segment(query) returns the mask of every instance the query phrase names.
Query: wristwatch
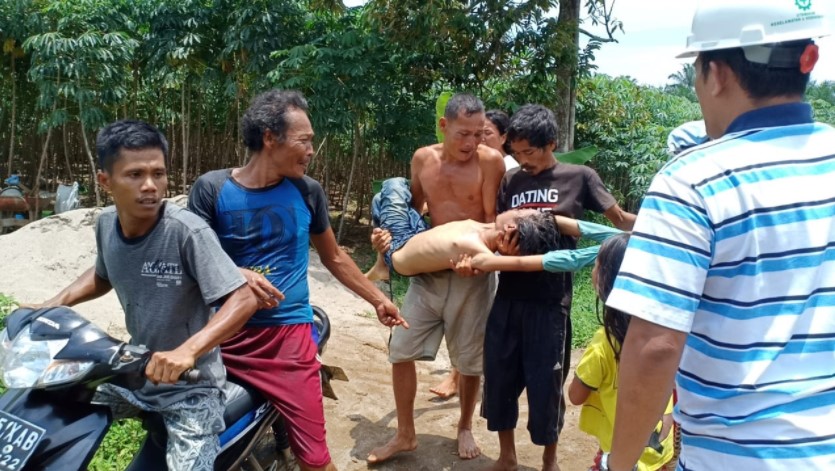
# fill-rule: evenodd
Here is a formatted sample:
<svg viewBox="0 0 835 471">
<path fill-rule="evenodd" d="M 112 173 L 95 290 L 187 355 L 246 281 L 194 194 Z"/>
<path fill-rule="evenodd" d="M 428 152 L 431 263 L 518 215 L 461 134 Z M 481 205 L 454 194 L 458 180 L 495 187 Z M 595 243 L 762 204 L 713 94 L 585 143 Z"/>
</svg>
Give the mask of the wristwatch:
<svg viewBox="0 0 835 471">
<path fill-rule="evenodd" d="M 607 452 L 602 454 L 600 463 L 599 467 L 599 471 L 611 471 L 608 465 L 608 464 L 610 453 Z M 637 471 L 637 465 L 635 465 L 632 469 L 632 471 Z"/>
</svg>

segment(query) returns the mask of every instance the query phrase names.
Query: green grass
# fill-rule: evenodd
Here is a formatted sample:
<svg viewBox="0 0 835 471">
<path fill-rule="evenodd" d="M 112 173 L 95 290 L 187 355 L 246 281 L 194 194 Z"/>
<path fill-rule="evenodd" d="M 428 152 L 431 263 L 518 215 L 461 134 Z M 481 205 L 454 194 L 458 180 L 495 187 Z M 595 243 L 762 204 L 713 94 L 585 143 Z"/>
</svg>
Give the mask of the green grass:
<svg viewBox="0 0 835 471">
<path fill-rule="evenodd" d="M 17 304 L 13 298 L 2 293 L 0 293 L 0 328 L 5 328 L 5 320 L 8 315 L 14 310 L 18 307 Z"/>
<path fill-rule="evenodd" d="M 571 316 L 573 329 L 572 348 L 583 348 L 587 346 L 593 335 L 600 326 L 597 313 L 597 296 L 591 281 L 591 266 L 575 274 L 573 286 L 573 299 Z M 601 214 L 590 211 L 585 211 L 584 220 L 600 224 L 612 226 L 610 222 Z M 597 244 L 593 242 L 581 238 L 578 245 L 579 249 Z"/>
<path fill-rule="evenodd" d="M 5 319 L 13 310 L 17 308 L 17 304 L 13 298 L 2 293 L 0 293 L 0 329 L 5 328 Z M 0 383 L 0 394 L 5 393 L 5 387 Z"/>
<path fill-rule="evenodd" d="M 596 295 L 591 282 L 591 268 L 586 268 L 575 274 L 573 285 L 574 289 L 571 315 L 573 336 L 572 339 L 572 348 L 584 348 L 589 342 L 594 333 L 600 326 L 596 312 Z"/>
<path fill-rule="evenodd" d="M 126 468 L 133 458 L 145 437 L 146 433 L 139 420 L 129 419 L 115 422 L 110 429 L 93 459 L 88 467 L 89 471 L 103 471 L 122 470 Z"/>
</svg>

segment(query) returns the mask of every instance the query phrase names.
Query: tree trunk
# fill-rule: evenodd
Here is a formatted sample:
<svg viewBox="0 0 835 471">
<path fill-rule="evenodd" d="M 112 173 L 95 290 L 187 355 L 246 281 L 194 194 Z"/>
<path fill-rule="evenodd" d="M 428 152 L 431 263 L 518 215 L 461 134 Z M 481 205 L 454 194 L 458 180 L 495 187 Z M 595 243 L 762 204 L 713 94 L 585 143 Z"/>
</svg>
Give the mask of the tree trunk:
<svg viewBox="0 0 835 471">
<path fill-rule="evenodd" d="M 242 139 L 240 126 L 241 120 L 242 85 L 239 80 L 237 87 L 236 94 L 236 124 L 235 129 L 237 137 L 235 141 L 235 151 L 237 159 L 237 166 L 243 166 L 245 163 L 245 152 L 242 148 Z"/>
<path fill-rule="evenodd" d="M 14 148 L 16 121 L 16 88 L 15 65 L 15 59 L 14 50 L 12 50 L 10 55 L 11 59 L 11 83 L 12 81 L 11 96 L 12 101 L 11 105 L 10 138 L 8 160 L 7 175 L 11 175 L 13 171 Z"/>
<path fill-rule="evenodd" d="M 222 138 L 219 143 L 219 149 L 222 149 L 221 154 L 221 158 L 219 168 L 226 168 L 230 167 L 231 160 L 230 159 L 232 153 L 229 144 L 233 138 L 232 136 L 233 132 L 231 128 L 232 115 L 231 110 L 227 109 Z"/>
<path fill-rule="evenodd" d="M 176 188 L 176 180 L 177 170 L 176 165 L 178 156 L 176 152 L 179 144 L 177 140 L 178 136 L 176 122 L 176 118 L 172 116 L 168 129 L 171 131 L 168 133 L 170 154 L 169 157 L 170 168 L 168 170 L 170 177 L 168 188 Z"/>
<path fill-rule="evenodd" d="M 580 0 L 560 0 L 559 13 L 557 23 L 559 34 L 554 36 L 563 39 L 569 39 L 560 46 L 566 48 L 566 54 L 562 55 L 569 58 L 557 68 L 555 72 L 557 89 L 556 93 L 558 102 L 555 111 L 557 122 L 557 152 L 563 153 L 572 150 L 574 146 L 574 107 L 576 99 L 576 84 L 578 63 L 579 33 L 580 10 L 581 6 Z"/>
<path fill-rule="evenodd" d="M 62 130 L 63 148 L 66 167 L 68 174 L 70 183 L 74 181 L 73 171 L 69 156 L 68 140 L 67 131 L 67 126 L 65 121 L 62 125 Z M 64 108 L 66 109 L 66 100 L 65 98 Z"/>
<path fill-rule="evenodd" d="M 329 164 L 330 160 L 330 155 L 328 152 L 329 146 L 326 140 L 324 151 L 327 158 L 323 159 L 323 171 L 322 169 L 323 177 L 323 186 L 325 194 L 327 195 L 329 194 L 330 176 L 329 172 L 330 166 Z"/>
<path fill-rule="evenodd" d="M 131 111 L 131 116 L 137 116 L 138 91 L 138 87 L 141 75 L 140 74 L 140 69 L 135 60 L 132 64 L 132 74 L 133 78 L 132 83 L 132 90 Z"/>
<path fill-rule="evenodd" d="M 102 206 L 102 203 L 99 185 L 96 176 L 96 163 L 90 148 L 88 139 L 82 122 L 81 127 L 81 133 L 85 151 L 91 168 L 91 174 L 96 202 L 96 207 Z"/>
<path fill-rule="evenodd" d="M 31 220 L 36 220 L 40 212 L 40 197 L 39 184 L 44 163 L 48 154 L 48 150 L 53 128 L 49 125 L 46 138 L 44 142 L 41 154 L 34 185 L 33 188 L 35 199 L 35 203 L 34 214 L 29 215 Z M 55 104 L 58 104 L 56 99 L 53 104 L 52 114 L 55 110 Z"/>
<path fill-rule="evenodd" d="M 357 116 L 354 121 L 353 140 L 353 147 L 350 171 L 346 189 L 343 197 L 341 214 L 337 237 L 337 243 L 340 243 L 344 227 L 344 223 L 348 205 L 350 201 L 350 192 L 358 155 L 360 150 L 360 144 L 361 134 L 359 116 Z"/>
<path fill-rule="evenodd" d="M 195 157 L 195 169 L 194 174 L 196 178 L 200 176 L 204 159 L 202 155 L 202 151 L 205 146 L 203 142 L 205 138 L 203 131 L 202 119 L 203 117 L 203 107 L 198 104 L 196 124 L 197 131 Z"/>
<path fill-rule="evenodd" d="M 79 116 L 80 128 L 85 151 L 90 165 L 92 179 L 97 207 L 103 206 L 102 204 L 99 185 L 96 176 L 96 163 L 90 148 L 83 121 L 83 106 L 82 101 L 79 97 L 78 103 L 79 109 Z"/>
<path fill-rule="evenodd" d="M 35 220 L 40 213 L 40 188 L 39 186 L 44 164 L 49 153 L 49 149 L 50 145 L 53 126 L 49 124 L 46 138 L 44 141 L 40 158 L 36 174 L 34 189 L 36 198 L 34 214 L 30 214 L 30 219 Z M 54 115 L 57 108 L 57 103 L 59 99 L 58 93 L 57 93 L 53 100 L 52 108 L 46 118 L 51 119 Z M 61 80 L 60 69 L 59 71 L 56 85 L 56 89 L 60 89 Z M 55 153 L 53 148 L 53 160 L 52 164 L 53 168 L 57 168 Z M 54 180 L 55 176 L 53 174 L 52 179 Z"/>
<path fill-rule="evenodd" d="M 187 178 L 189 159 L 189 151 L 188 147 L 189 143 L 188 128 L 188 123 L 189 111 L 186 106 L 186 97 L 187 81 L 183 83 L 181 91 L 181 122 L 182 150 L 183 154 L 182 159 L 182 183 L 181 190 L 182 194 L 186 194 Z M 190 101 L 188 107 L 190 109 Z"/>
</svg>

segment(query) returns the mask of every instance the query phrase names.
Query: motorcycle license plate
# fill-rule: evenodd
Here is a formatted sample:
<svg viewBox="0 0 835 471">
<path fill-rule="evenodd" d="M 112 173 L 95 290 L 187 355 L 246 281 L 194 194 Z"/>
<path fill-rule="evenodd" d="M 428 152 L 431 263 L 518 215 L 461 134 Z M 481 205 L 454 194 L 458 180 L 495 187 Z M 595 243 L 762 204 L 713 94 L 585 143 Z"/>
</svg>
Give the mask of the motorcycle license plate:
<svg viewBox="0 0 835 471">
<path fill-rule="evenodd" d="M 34 452 L 37 444 L 41 441 L 45 433 L 44 429 L 25 420 L 0 410 L 0 471 L 20 471 L 24 465 Z"/>
</svg>

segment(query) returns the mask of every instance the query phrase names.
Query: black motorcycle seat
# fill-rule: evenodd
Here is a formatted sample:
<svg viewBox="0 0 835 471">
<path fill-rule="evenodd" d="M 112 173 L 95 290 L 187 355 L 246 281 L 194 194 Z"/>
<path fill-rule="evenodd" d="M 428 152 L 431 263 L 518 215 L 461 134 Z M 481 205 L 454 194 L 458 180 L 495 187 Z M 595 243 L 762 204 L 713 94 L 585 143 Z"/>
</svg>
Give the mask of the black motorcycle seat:
<svg viewBox="0 0 835 471">
<path fill-rule="evenodd" d="M 236 422 L 247 413 L 255 409 L 264 403 L 262 395 L 253 387 L 232 378 L 228 378 L 224 388 L 224 392 L 226 399 L 226 408 L 224 414 L 224 423 L 228 427 Z"/>
</svg>

